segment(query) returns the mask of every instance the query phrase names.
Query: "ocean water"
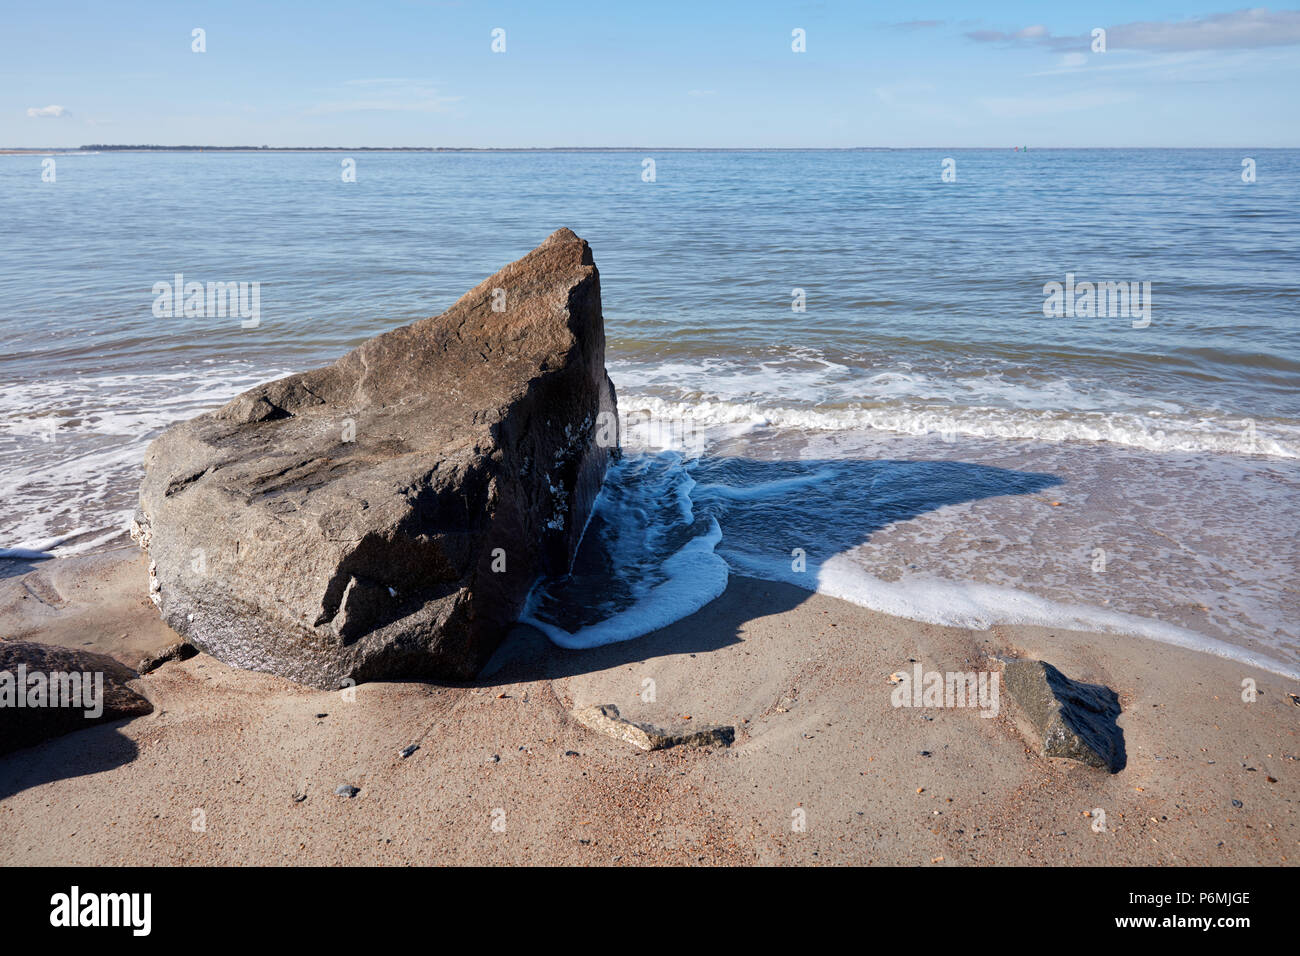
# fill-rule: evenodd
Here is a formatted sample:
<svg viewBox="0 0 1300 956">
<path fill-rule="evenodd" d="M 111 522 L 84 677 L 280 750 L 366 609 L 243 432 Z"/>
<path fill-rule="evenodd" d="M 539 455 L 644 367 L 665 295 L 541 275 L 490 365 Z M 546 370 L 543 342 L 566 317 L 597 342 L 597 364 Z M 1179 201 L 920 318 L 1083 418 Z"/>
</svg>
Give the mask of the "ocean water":
<svg viewBox="0 0 1300 956">
<path fill-rule="evenodd" d="M 56 182 L 42 181 L 42 156 L 0 156 L 0 309 L 7 343 L 0 361 L 0 550 L 62 555 L 120 545 L 133 510 L 145 446 L 161 430 L 266 379 L 328 362 L 368 336 L 442 310 L 470 287 L 565 224 L 591 243 L 601 274 L 610 368 L 625 421 L 626 455 L 611 473 L 571 576 L 538 584 L 526 616 L 566 647 L 630 639 L 704 606 L 735 572 L 782 580 L 916 619 L 981 627 L 1029 622 L 1154 637 L 1298 674 L 1300 638 L 1300 150 L 904 150 L 900 151 L 356 153 L 356 183 L 342 182 L 340 153 L 99 153 L 56 156 Z M 260 323 L 246 329 L 238 316 L 157 317 L 154 284 L 185 280 L 260 283 Z M 1146 310 L 1044 315 L 1051 283 L 1132 283 Z M 1255 160 L 1257 181 L 1242 182 L 1243 158 Z M 655 182 L 643 181 L 643 158 L 655 159 Z M 956 181 L 941 181 L 946 158 L 955 161 Z"/>
</svg>

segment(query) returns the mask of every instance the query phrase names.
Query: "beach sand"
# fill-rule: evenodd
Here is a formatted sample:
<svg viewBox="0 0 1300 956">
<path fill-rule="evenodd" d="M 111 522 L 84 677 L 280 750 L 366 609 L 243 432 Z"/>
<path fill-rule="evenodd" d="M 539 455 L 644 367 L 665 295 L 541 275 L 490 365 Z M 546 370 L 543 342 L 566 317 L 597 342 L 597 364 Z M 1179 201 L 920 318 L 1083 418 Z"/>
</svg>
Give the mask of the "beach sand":
<svg viewBox="0 0 1300 956">
<path fill-rule="evenodd" d="M 1205 654 L 1121 636 L 1014 627 L 975 631 L 909 622 L 784 585 L 733 576 L 724 596 L 682 621 L 641 639 L 583 652 L 561 651 L 530 627 L 518 626 L 474 685 L 376 682 L 345 692 L 312 690 L 272 676 L 231 669 L 205 654 L 165 665 L 134 683 L 156 706 L 149 717 L 91 728 L 0 758 L 0 864 L 909 864 L 1171 864 L 1290 865 L 1300 854 L 1297 801 L 1300 711 L 1286 695 L 1299 689 L 1282 677 Z M 919 662 L 926 671 L 990 670 L 999 655 L 1043 658 L 1073 679 L 1109 685 L 1120 696 L 1127 763 L 1116 775 L 1037 753 L 1005 688 L 994 719 L 973 708 L 894 707 L 888 677 Z M 145 556 L 126 549 L 98 556 L 14 565 L 0 584 L 0 634 L 105 651 L 130 664 L 176 640 L 145 597 Z M 627 717 L 679 729 L 722 723 L 736 726 L 733 747 L 645 752 L 582 727 L 570 714 L 577 706 L 615 703 Z M 1242 701 L 1242 680 L 1257 681 L 1257 700 Z M 361 788 L 352 798 L 334 794 L 341 783 Z"/>
</svg>

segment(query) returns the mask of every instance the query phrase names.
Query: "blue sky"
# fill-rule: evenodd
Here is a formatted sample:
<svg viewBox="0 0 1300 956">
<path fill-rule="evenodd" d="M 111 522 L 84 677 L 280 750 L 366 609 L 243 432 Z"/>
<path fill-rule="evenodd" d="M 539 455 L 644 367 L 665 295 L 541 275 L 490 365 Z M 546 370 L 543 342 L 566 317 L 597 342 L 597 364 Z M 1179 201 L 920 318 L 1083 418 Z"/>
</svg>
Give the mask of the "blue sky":
<svg viewBox="0 0 1300 956">
<path fill-rule="evenodd" d="M 187 3 L 8 3 L 0 30 L 0 147 L 75 146 L 88 143 L 388 146 L 848 147 L 853 146 L 1300 146 L 1300 10 L 1191 3 L 857 3 L 561 2 Z M 1092 29 L 1107 29 L 1107 52 L 1092 53 Z M 191 52 L 193 28 L 206 31 L 206 53 Z M 791 52 L 793 29 L 806 30 L 806 53 Z M 491 52 L 494 28 L 505 29 L 505 53 Z"/>
</svg>

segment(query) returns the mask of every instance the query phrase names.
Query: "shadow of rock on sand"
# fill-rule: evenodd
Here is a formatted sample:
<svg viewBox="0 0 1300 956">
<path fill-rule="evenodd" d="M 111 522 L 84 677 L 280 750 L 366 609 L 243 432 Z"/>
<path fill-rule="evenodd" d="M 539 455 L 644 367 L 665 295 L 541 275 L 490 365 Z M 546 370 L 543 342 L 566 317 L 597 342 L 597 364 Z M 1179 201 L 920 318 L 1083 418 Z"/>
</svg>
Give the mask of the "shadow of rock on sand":
<svg viewBox="0 0 1300 956">
<path fill-rule="evenodd" d="M 583 650 L 569 650 L 557 646 L 541 631 L 527 624 L 517 625 L 484 669 L 476 683 L 484 686 L 536 680 L 552 680 L 607 670 L 656 658 L 687 654 L 704 654 L 742 641 L 739 634 L 748 621 L 789 610 L 804 602 L 812 593 L 793 585 L 732 576 L 727 591 L 743 593 L 743 601 L 714 601 L 692 614 L 642 637 Z"/>
<path fill-rule="evenodd" d="M 31 555 L 18 556 L 10 555 L 0 556 L 0 580 L 21 576 L 40 567 L 46 561 L 53 560 L 54 556 L 46 554 L 41 556 Z"/>
<path fill-rule="evenodd" d="M 89 728 L 10 753 L 0 758 L 0 800 L 43 784 L 103 772 L 126 764 L 135 759 L 139 751 L 135 742 L 119 732 L 126 719 Z"/>
<path fill-rule="evenodd" d="M 815 583 L 824 561 L 867 542 L 876 531 L 946 506 L 1006 495 L 1034 494 L 1063 483 L 1057 476 L 954 461 L 846 460 L 767 461 L 730 457 L 707 457 L 689 463 L 672 454 L 627 456 L 610 474 L 569 576 L 545 582 L 541 616 L 571 632 L 636 604 L 639 595 L 658 585 L 689 590 L 692 580 L 668 581 L 663 561 L 716 522 L 722 537 L 713 552 L 727 562 L 730 574 L 764 578 L 759 587 L 746 587 L 746 602 L 711 602 L 685 617 L 639 638 L 582 650 L 561 650 L 535 628 L 524 625 L 515 628 L 480 676 L 481 680 L 565 678 L 665 655 L 705 653 L 737 642 L 745 622 L 789 610 L 808 600 L 811 590 L 774 580 L 788 575 L 794 547 L 803 551 L 806 568 L 797 578 Z M 688 493 L 692 512 L 688 522 L 681 509 L 682 496 Z"/>
</svg>

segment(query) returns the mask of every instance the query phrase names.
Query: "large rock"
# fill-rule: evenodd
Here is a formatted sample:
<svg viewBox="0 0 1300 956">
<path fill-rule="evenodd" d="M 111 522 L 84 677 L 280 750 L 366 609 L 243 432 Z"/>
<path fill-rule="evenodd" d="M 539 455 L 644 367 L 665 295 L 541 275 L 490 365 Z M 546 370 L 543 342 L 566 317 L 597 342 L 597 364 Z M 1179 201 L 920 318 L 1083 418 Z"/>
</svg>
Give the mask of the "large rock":
<svg viewBox="0 0 1300 956">
<path fill-rule="evenodd" d="M 528 255 L 479 284 L 444 313 L 372 338 L 330 366 L 257 386 L 216 410 L 166 430 L 149 448 L 134 535 L 151 555 L 150 590 L 168 625 L 196 646 L 232 666 L 266 671 L 321 688 L 382 678 L 421 677 L 467 679 L 475 675 L 515 620 L 537 575 L 567 572 L 617 441 L 615 395 L 604 366 L 604 334 L 598 274 L 587 243 L 563 228 Z"/>
<path fill-rule="evenodd" d="M 0 755 L 100 723 L 149 714 L 153 709 L 149 701 L 127 685 L 139 675 L 108 655 L 33 642 L 0 640 Z"/>
<path fill-rule="evenodd" d="M 1122 711 L 1117 696 L 1111 688 L 1073 681 L 1047 662 L 1032 660 L 1010 660 L 1005 662 L 1003 672 L 1004 684 L 1030 725 L 1044 756 L 1073 759 L 1115 773 L 1126 765 L 1126 757 L 1122 731 L 1115 722 Z"/>
</svg>

